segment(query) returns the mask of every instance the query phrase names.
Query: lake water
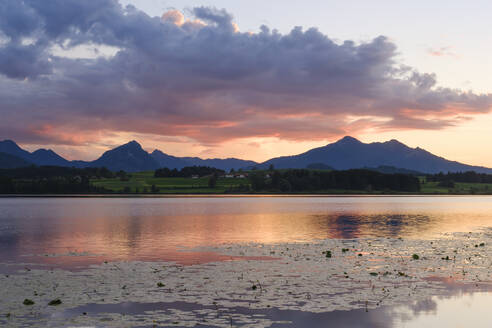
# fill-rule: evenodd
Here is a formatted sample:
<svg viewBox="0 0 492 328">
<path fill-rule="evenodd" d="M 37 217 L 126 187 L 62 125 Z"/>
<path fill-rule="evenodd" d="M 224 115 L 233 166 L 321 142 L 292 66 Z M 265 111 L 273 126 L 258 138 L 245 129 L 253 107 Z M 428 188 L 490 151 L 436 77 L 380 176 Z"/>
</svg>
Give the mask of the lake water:
<svg viewBox="0 0 492 328">
<path fill-rule="evenodd" d="M 0 263 L 0 272 L 10 272 L 25 265 L 76 270 L 106 261 L 172 261 L 185 265 L 232 259 L 231 257 L 208 252 L 191 252 L 186 249 L 202 246 L 254 242 L 266 243 L 308 242 L 320 239 L 348 239 L 370 237 L 435 238 L 444 232 L 469 232 L 492 227 L 492 197 L 468 196 L 442 197 L 273 197 L 256 197 L 114 198 L 0 198 Z M 288 318 L 299 327 L 327 327 L 331 324 L 362 327 L 436 327 L 436 321 L 442 327 L 468 327 L 466 322 L 449 318 L 469 318 L 475 327 L 492 327 L 490 312 L 483 309 L 483 304 L 490 304 L 492 297 L 488 291 L 473 292 L 461 291 L 450 292 L 449 297 L 429 299 L 428 303 L 420 303 L 418 312 L 410 301 L 407 307 L 388 308 L 365 314 L 365 312 L 341 311 L 324 314 L 284 313 L 271 309 L 266 315 Z M 84 256 L 51 256 L 54 254 L 78 254 Z M 457 310 L 464 315 L 457 317 Z M 391 320 L 384 319 L 390 314 Z"/>
</svg>

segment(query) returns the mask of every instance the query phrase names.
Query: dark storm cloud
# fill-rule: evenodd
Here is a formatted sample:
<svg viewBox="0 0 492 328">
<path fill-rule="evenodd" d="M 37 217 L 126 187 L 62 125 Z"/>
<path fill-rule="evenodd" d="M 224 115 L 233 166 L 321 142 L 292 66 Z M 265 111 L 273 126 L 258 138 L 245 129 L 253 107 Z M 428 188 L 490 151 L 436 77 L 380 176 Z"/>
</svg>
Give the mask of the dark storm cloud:
<svg viewBox="0 0 492 328">
<path fill-rule="evenodd" d="M 49 139 L 53 142 L 72 143 L 84 138 L 68 138 L 67 135 L 93 131 L 119 131 L 190 137 L 208 144 L 230 139 L 257 136 L 275 136 L 286 139 L 301 140 L 321 139 L 371 128 L 382 129 L 437 129 L 457 124 L 470 115 L 491 111 L 492 96 L 437 87 L 435 75 L 420 73 L 395 61 L 397 50 L 394 44 L 382 36 L 360 45 L 351 41 L 336 43 L 315 28 L 304 30 L 298 26 L 285 36 L 265 26 L 257 33 L 239 32 L 229 12 L 213 8 L 199 7 L 192 10 L 194 17 L 185 21 L 180 12 L 171 12 L 161 17 L 151 17 L 131 6 L 123 8 L 118 2 L 110 0 L 48 0 L 5 0 L 0 3 L 0 113 L 3 118 L 0 124 L 0 136 L 33 141 Z M 74 47 L 88 44 L 95 46 L 111 46 L 120 49 L 114 56 L 83 59 L 55 56 L 54 47 L 73 51 Z"/>
</svg>

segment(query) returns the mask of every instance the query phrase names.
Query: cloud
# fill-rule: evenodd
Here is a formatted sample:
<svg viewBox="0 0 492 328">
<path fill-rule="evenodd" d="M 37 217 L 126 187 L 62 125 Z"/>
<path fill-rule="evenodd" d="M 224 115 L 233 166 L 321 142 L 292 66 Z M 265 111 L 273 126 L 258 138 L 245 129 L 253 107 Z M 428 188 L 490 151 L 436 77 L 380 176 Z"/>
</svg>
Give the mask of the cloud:
<svg viewBox="0 0 492 328">
<path fill-rule="evenodd" d="M 0 138 L 12 138 L 26 142 L 72 144 L 93 141 L 100 131 L 180 137 L 208 146 L 235 139 L 255 137 L 274 137 L 286 140 L 321 140 L 347 134 L 358 134 L 367 130 L 410 129 L 440 129 L 461 123 L 463 119 L 491 111 L 492 95 L 477 94 L 437 86 L 435 75 L 420 72 L 396 62 L 397 46 L 382 35 L 362 44 L 348 41 L 338 44 L 315 28 L 295 27 L 286 35 L 264 26 L 256 33 L 241 33 L 227 10 L 205 7 L 194 8 L 189 18 L 174 9 L 158 17 L 151 17 L 132 6 L 122 7 L 116 0 L 55 0 L 47 1 L 25 0 L 5 0 L 0 3 L 0 132 Z M 110 55 L 98 55 L 97 51 L 89 58 L 60 55 L 86 46 L 115 49 Z"/>
<path fill-rule="evenodd" d="M 429 48 L 427 51 L 429 55 L 437 57 L 444 57 L 446 56 L 451 57 L 458 58 L 460 57 L 453 52 L 453 47 L 449 46 L 444 46 L 446 47 L 434 48 Z"/>
</svg>

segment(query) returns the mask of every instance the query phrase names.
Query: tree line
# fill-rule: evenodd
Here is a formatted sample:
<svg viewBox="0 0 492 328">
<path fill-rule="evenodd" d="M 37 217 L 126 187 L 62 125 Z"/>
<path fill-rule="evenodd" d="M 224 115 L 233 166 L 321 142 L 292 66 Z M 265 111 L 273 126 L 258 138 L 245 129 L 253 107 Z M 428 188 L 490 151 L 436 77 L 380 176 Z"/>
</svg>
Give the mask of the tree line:
<svg viewBox="0 0 492 328">
<path fill-rule="evenodd" d="M 178 171 L 175 167 L 174 169 L 164 168 L 157 169 L 154 174 L 154 177 L 187 177 L 198 176 L 200 177 L 212 175 L 216 175 L 217 176 L 225 173 L 225 171 L 220 169 L 215 168 L 206 166 L 190 166 L 188 167 L 184 167 Z"/>
<path fill-rule="evenodd" d="M 426 176 L 426 180 L 430 182 L 434 182 L 445 183 L 450 184 L 455 182 L 468 183 L 492 183 L 492 174 L 478 173 L 474 171 L 468 171 L 466 172 L 457 172 L 453 173 L 449 172 L 445 174 L 441 172 L 441 173 Z"/>
<path fill-rule="evenodd" d="M 6 169 L 0 169 L 0 193 L 5 194 L 61 194 L 84 193 L 104 193 L 109 191 L 101 187 L 96 187 L 90 183 L 90 179 L 97 178 L 112 178 L 116 175 L 106 168 L 75 168 L 51 166 L 29 166 L 29 167 Z"/>
<path fill-rule="evenodd" d="M 333 189 L 364 191 L 386 191 L 409 192 L 416 192 L 420 191 L 420 182 L 418 178 L 414 176 L 406 174 L 386 174 L 375 171 L 363 169 L 357 169 L 342 171 L 322 171 L 302 169 L 289 169 L 291 170 L 258 172 L 250 174 L 251 187 L 253 191 L 309 192 L 316 191 L 335 190 Z"/>
</svg>

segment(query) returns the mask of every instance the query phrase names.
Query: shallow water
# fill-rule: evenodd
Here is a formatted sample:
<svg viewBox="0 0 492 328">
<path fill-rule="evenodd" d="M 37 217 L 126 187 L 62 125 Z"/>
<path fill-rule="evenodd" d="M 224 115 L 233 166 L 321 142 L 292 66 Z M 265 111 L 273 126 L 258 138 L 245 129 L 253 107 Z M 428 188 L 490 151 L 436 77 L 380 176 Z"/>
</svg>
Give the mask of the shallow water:
<svg viewBox="0 0 492 328">
<path fill-rule="evenodd" d="M 492 226 L 492 197 L 234 197 L 228 198 L 208 197 L 202 198 L 0 198 L 0 261 L 25 262 L 29 255 L 46 255 L 84 252 L 94 256 L 51 258 L 29 258 L 30 261 L 54 264 L 82 264 L 86 261 L 99 262 L 109 258 L 113 260 L 169 260 L 187 263 L 216 260 L 212 254 L 177 252 L 180 247 L 194 247 L 227 243 L 259 242 L 266 243 L 308 241 L 313 239 L 375 237 L 432 238 L 443 232 L 466 232 Z"/>
<path fill-rule="evenodd" d="M 154 198 L 0 198 L 0 271 L 11 273 L 20 268 L 45 268 L 82 269 L 91 264 L 116 261 L 170 261 L 185 265 L 235 259 L 239 257 L 208 252 L 187 251 L 190 248 L 228 244 L 256 243 L 271 244 L 297 242 L 308 242 L 320 239 L 345 239 L 382 237 L 412 239 L 427 239 L 442 238 L 442 233 L 479 231 L 492 227 L 492 197 L 472 196 L 451 197 L 212 197 Z M 319 327 L 337 326 L 360 327 L 489 327 L 492 322 L 487 304 L 491 304 L 492 294 L 483 289 L 479 292 L 458 288 L 445 297 L 441 296 L 414 303 L 409 300 L 406 305 L 387 306 L 366 312 L 361 310 L 308 313 L 300 311 L 255 310 L 272 321 L 289 320 L 291 324 L 272 324 L 272 326 Z M 122 313 L 135 311 L 148 305 L 128 303 L 119 308 L 115 304 L 112 311 Z M 75 313 L 65 310 L 54 315 L 69 315 Z M 95 305 L 90 311 L 107 311 Z M 227 309 L 234 312 L 242 309 Z"/>
<path fill-rule="evenodd" d="M 470 327 L 479 328 L 490 328 L 492 321 L 492 313 L 490 309 L 490 302 L 491 298 L 489 293 L 481 292 L 472 293 L 466 292 L 450 292 L 449 296 L 434 297 L 421 301 L 398 306 L 386 306 L 373 310 L 367 310 L 363 309 L 347 311 L 335 311 L 324 313 L 310 314 L 300 311 L 276 310 L 278 309 L 253 310 L 246 308 L 216 309 L 212 306 L 208 306 L 208 310 L 216 310 L 218 316 L 222 317 L 226 320 L 231 318 L 235 313 L 254 315 L 260 318 L 268 318 L 273 321 L 290 321 L 286 323 L 273 323 L 270 327 L 285 328 L 296 327 L 301 328 L 348 327 L 409 328 L 441 327 L 452 328 Z M 186 309 L 190 311 L 198 311 L 207 308 L 190 303 L 177 302 L 173 303 L 127 303 L 103 305 L 91 304 L 58 314 L 60 316 L 68 318 L 84 313 L 89 316 L 111 313 L 123 313 L 135 315 L 141 315 L 148 311 L 160 311 L 169 312 L 173 309 Z M 207 325 L 205 320 L 199 327 L 213 327 Z M 232 320 L 232 326 L 241 324 Z M 180 327 L 179 322 L 174 326 Z"/>
</svg>

